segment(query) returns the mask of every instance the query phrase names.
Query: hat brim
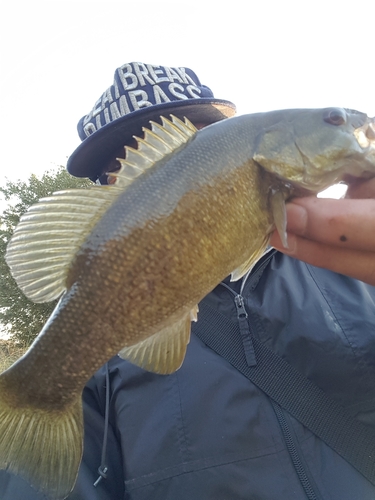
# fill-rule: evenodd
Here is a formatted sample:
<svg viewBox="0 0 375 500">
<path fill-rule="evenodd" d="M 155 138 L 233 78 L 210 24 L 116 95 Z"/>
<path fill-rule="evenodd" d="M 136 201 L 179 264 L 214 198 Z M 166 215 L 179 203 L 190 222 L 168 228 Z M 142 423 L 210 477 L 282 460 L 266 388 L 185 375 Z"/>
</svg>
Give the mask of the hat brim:
<svg viewBox="0 0 375 500">
<path fill-rule="evenodd" d="M 82 142 L 67 160 L 67 171 L 75 177 L 88 177 L 95 181 L 103 172 L 104 168 L 116 151 L 131 140 L 134 135 L 138 136 L 142 135 L 142 127 L 147 126 L 150 120 L 160 122 L 160 116 L 168 117 L 171 113 L 182 120 L 185 116 L 195 124 L 203 123 L 208 125 L 235 115 L 236 110 L 235 105 L 228 101 L 211 98 L 201 98 L 199 99 L 175 101 L 141 109 L 126 115 L 104 126 Z"/>
</svg>

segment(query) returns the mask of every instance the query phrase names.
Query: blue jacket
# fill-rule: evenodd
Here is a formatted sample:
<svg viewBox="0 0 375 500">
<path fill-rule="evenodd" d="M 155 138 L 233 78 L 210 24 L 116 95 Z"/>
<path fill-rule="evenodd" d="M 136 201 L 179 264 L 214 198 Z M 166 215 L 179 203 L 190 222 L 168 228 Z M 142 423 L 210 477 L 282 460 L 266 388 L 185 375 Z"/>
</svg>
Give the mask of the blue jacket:
<svg viewBox="0 0 375 500">
<path fill-rule="evenodd" d="M 115 357 L 90 380 L 84 392 L 84 401 L 86 428 L 84 457 L 76 487 L 69 500 L 306 500 L 375 500 L 375 487 L 355 469 L 312 433 L 285 411 L 278 416 L 269 398 L 231 365 L 193 335 L 182 368 L 173 374 L 166 376 L 152 374 Z M 243 296 L 252 334 L 285 359 L 365 424 L 375 428 L 375 288 L 353 279 L 311 266 L 276 252 L 272 252 L 261 259 L 245 283 L 222 283 L 204 299 L 235 322 L 237 317 L 233 294 L 227 289 L 228 285 Z M 1 500 L 43 499 L 30 490 L 25 483 L 3 473 L 0 477 Z M 280 424 L 281 420 L 285 423 L 302 472 L 297 470 Z M 109 376 L 109 424 L 105 425 L 107 372 Z M 108 467 L 106 477 L 93 486 L 99 475 L 98 468 L 102 462 Z M 108 433 L 104 463 L 102 457 L 104 431 L 107 427 Z"/>
</svg>

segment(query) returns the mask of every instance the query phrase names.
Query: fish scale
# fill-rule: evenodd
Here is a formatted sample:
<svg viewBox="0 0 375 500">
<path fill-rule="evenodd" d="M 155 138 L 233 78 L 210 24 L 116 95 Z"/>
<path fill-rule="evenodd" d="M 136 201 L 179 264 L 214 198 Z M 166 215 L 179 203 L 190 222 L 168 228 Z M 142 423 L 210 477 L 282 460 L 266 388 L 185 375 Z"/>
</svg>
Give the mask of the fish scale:
<svg viewBox="0 0 375 500">
<path fill-rule="evenodd" d="M 191 321 L 199 320 L 198 302 L 230 273 L 234 281 L 248 272 L 266 250 L 271 233 L 276 228 L 283 242 L 287 244 L 285 202 L 293 196 L 314 194 L 348 176 L 369 178 L 375 176 L 375 157 L 374 120 L 359 112 L 338 108 L 316 109 L 284 110 L 230 118 L 197 131 L 187 120 L 161 118 L 162 124 L 151 123 L 137 149 L 126 147 L 125 159 L 119 159 L 119 172 L 110 172 L 116 183 L 106 186 L 95 186 L 90 190 L 67 190 L 40 201 L 23 216 L 8 247 L 6 259 L 19 286 L 32 300 L 41 302 L 62 296 L 55 310 L 26 354 L 0 376 L 0 466 L 24 477 L 37 489 L 47 493 L 52 500 L 65 498 L 74 486 L 82 454 L 83 434 L 81 396 L 84 385 L 100 366 L 116 354 L 148 370 L 167 375 L 181 367 L 189 340 Z M 46 380 L 40 384 L 40 372 Z"/>
</svg>

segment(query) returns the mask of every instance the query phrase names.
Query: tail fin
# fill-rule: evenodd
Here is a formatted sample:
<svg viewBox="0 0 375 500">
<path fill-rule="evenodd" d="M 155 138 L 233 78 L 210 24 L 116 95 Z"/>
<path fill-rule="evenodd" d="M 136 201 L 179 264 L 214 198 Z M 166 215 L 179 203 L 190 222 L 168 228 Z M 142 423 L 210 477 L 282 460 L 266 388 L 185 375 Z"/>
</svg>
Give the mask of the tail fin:
<svg viewBox="0 0 375 500">
<path fill-rule="evenodd" d="M 73 488 L 76 480 L 82 455 L 83 443 L 83 429 L 82 404 L 80 399 L 71 407 L 63 412 L 54 410 L 41 409 L 29 406 L 23 407 L 7 403 L 11 399 L 7 397 L 9 393 L 4 391 L 0 383 L 0 467 L 25 478 L 35 489 L 44 493 L 52 500 L 59 500 L 65 498 Z"/>
</svg>

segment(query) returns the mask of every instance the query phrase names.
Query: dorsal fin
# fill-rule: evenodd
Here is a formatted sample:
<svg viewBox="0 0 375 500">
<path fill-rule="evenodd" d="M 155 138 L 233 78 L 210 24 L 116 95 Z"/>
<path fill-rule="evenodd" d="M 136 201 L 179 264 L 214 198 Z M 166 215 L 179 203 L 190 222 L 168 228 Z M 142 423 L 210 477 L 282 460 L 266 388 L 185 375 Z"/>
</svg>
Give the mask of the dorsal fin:
<svg viewBox="0 0 375 500">
<path fill-rule="evenodd" d="M 125 145 L 125 159 L 117 158 L 121 166 L 120 170 L 114 172 L 110 172 L 109 176 L 116 178 L 116 184 L 120 187 L 126 187 L 136 178 L 143 174 L 146 170 L 154 166 L 156 162 L 175 151 L 185 144 L 196 134 L 197 130 L 193 124 L 185 117 L 185 123 L 173 115 L 171 115 L 171 121 L 161 116 L 162 125 L 150 120 L 151 129 L 143 127 L 144 139 L 134 136 L 138 145 L 137 149 Z"/>
<path fill-rule="evenodd" d="M 92 229 L 115 200 L 133 180 L 153 166 L 156 162 L 188 142 L 195 134 L 197 130 L 187 119 L 183 122 L 172 115 L 172 122 L 162 117 L 162 125 L 150 121 L 152 130 L 144 129 L 144 139 L 138 139 L 138 149 L 126 147 L 126 160 L 120 159 L 121 169 L 109 175 L 116 177 L 116 183 L 106 186 L 94 186 L 89 189 L 71 189 L 54 193 L 52 196 L 42 199 L 23 215 L 7 247 L 6 260 L 18 285 L 26 296 L 35 302 L 47 302 L 57 298 L 66 290 L 66 280 L 72 260 Z"/>
<path fill-rule="evenodd" d="M 38 303 L 51 301 L 59 297 L 65 290 L 65 283 L 69 268 L 74 256 L 96 223 L 122 191 L 114 186 L 94 186 L 89 189 L 72 189 L 56 192 L 52 196 L 43 198 L 36 204 L 30 207 L 26 213 L 22 216 L 7 247 L 6 261 L 10 268 L 13 276 L 23 293 L 31 300 Z"/>
</svg>

